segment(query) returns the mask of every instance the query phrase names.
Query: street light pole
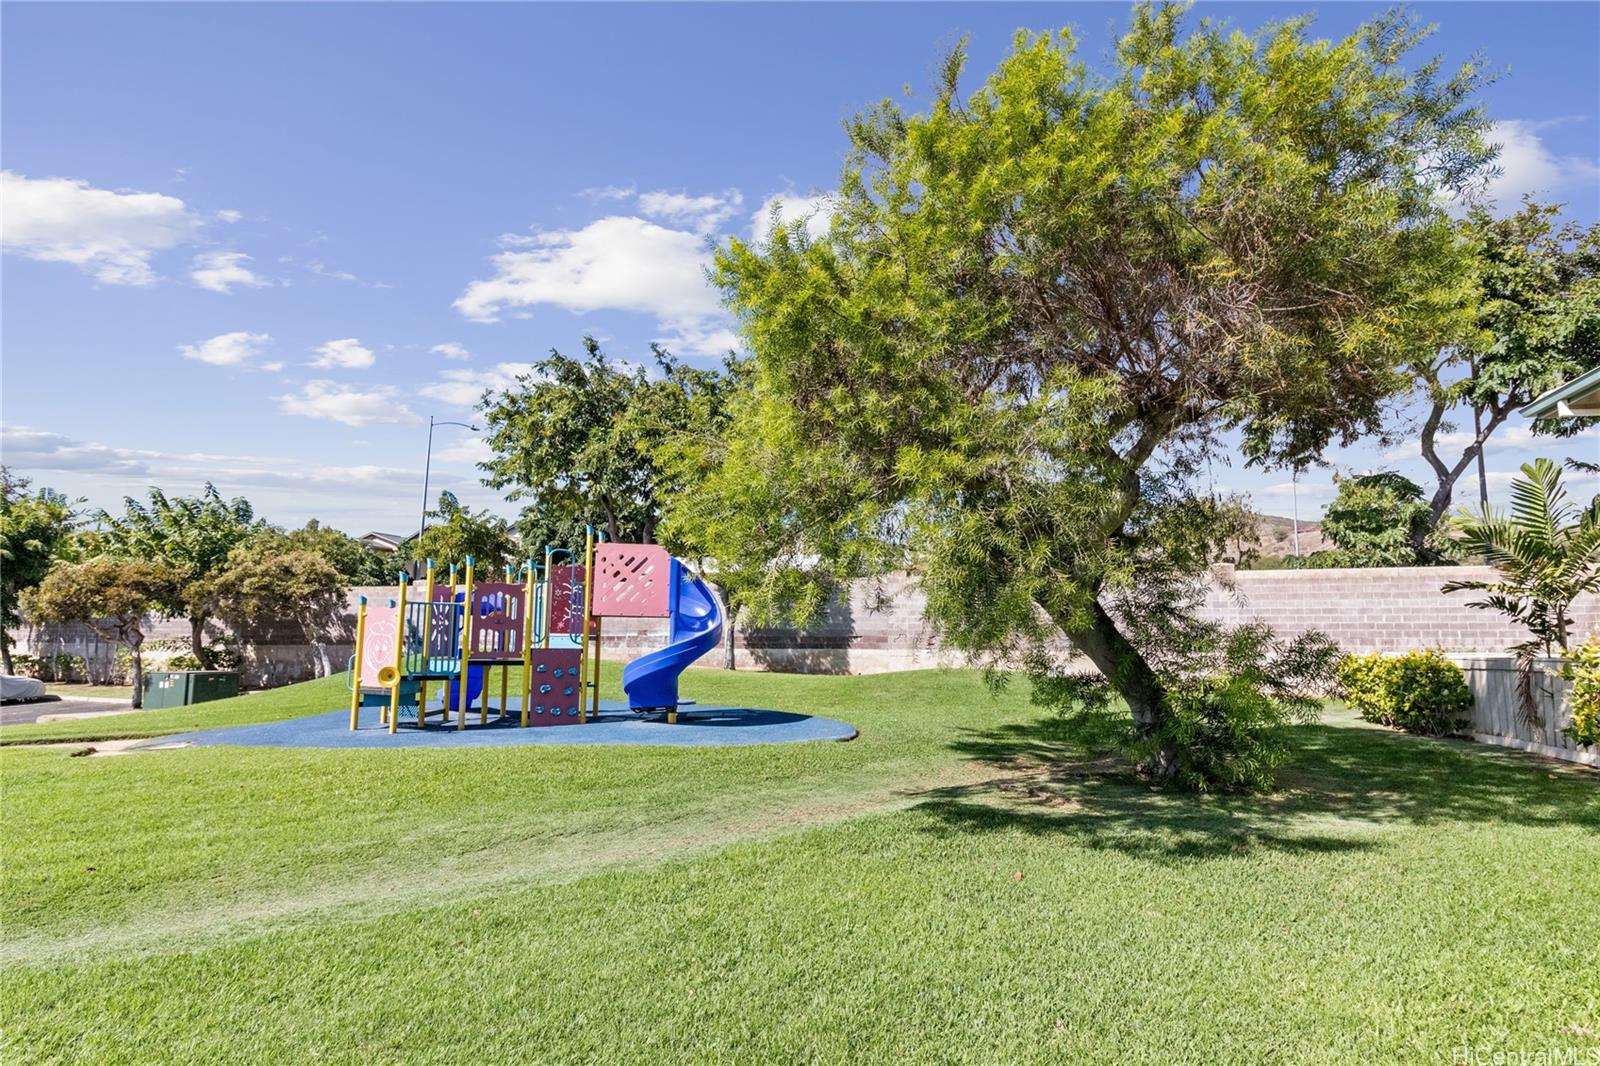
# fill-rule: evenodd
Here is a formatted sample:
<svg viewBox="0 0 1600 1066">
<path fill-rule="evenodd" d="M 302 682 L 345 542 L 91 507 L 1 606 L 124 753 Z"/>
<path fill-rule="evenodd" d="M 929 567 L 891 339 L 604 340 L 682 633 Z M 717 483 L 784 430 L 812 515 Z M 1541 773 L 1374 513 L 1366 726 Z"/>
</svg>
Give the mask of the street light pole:
<svg viewBox="0 0 1600 1066">
<path fill-rule="evenodd" d="M 431 469 L 431 447 L 434 428 L 438 426 L 457 426 L 477 432 L 479 427 L 469 424 L 460 422 L 436 420 L 434 416 L 430 415 L 427 449 L 426 453 L 421 513 L 418 536 L 419 542 L 425 529 L 429 495 L 429 485 Z"/>
<path fill-rule="evenodd" d="M 1292 493 L 1293 503 L 1292 518 L 1293 552 L 1295 557 L 1300 557 L 1300 541 L 1298 525 L 1298 466 L 1292 470 Z"/>
</svg>

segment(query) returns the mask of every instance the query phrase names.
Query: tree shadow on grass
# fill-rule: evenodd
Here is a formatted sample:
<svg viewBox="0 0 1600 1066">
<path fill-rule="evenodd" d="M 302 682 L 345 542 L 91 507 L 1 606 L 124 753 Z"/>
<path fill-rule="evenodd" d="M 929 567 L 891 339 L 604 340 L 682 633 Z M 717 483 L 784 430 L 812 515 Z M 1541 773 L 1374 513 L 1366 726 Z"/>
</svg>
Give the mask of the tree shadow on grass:
<svg viewBox="0 0 1600 1066">
<path fill-rule="evenodd" d="M 1279 790 L 1267 795 L 1200 795 L 1157 788 L 1139 778 L 1122 759 L 1087 755 L 1072 722 L 1051 717 L 984 730 L 965 730 L 951 745 L 971 761 L 993 767 L 997 775 L 983 782 L 921 793 L 920 810 L 933 816 L 936 833 L 1013 832 L 1061 836 L 1083 846 L 1112 849 L 1147 858 L 1184 861 L 1268 851 L 1318 853 L 1364 850 L 1379 845 L 1378 831 L 1393 825 L 1498 824 L 1539 827 L 1582 826 L 1600 834 L 1600 774 L 1469 742 L 1412 737 L 1358 724 L 1320 724 L 1292 729 L 1290 756 L 1278 772 Z"/>
</svg>

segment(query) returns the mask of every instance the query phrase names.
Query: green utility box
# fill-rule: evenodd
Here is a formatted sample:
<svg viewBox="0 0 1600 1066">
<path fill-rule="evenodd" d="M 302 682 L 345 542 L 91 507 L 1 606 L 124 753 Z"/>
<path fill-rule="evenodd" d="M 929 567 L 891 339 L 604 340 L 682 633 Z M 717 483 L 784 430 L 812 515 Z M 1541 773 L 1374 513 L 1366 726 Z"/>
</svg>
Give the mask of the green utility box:
<svg viewBox="0 0 1600 1066">
<path fill-rule="evenodd" d="M 185 706 L 239 695 L 241 675 L 235 671 L 156 671 L 144 674 L 143 689 L 143 708 L 152 709 Z"/>
</svg>

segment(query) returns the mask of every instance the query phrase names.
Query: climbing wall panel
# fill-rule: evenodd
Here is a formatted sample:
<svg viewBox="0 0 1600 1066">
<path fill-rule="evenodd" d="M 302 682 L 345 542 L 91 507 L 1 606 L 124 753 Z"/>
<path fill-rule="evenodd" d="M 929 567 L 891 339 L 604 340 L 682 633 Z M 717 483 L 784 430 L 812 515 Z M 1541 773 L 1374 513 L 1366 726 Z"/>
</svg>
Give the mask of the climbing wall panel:
<svg viewBox="0 0 1600 1066">
<path fill-rule="evenodd" d="M 581 653 L 578 649 L 551 649 L 535 648 L 530 651 L 530 694 L 528 700 L 527 725 L 534 726 L 574 725 L 581 722 L 582 687 L 579 680 Z"/>
</svg>

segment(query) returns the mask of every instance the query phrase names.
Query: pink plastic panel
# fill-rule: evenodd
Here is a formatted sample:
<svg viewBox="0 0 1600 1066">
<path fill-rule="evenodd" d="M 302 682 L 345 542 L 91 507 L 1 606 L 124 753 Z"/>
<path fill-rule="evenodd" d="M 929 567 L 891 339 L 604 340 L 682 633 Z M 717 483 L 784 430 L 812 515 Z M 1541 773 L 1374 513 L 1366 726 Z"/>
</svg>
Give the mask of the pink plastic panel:
<svg viewBox="0 0 1600 1066">
<path fill-rule="evenodd" d="M 533 726 L 573 725 L 581 722 L 580 708 L 583 692 L 579 677 L 581 653 L 578 649 L 536 649 L 531 650 L 528 707 L 528 725 Z"/>
<path fill-rule="evenodd" d="M 669 613 L 670 556 L 664 548 L 654 545 L 602 542 L 596 546 L 594 561 L 596 576 L 590 612 L 597 617 L 667 617 Z"/>
<path fill-rule="evenodd" d="M 366 686 L 375 686 L 379 684 L 377 673 L 384 667 L 395 665 L 396 608 L 367 606 L 359 684 Z"/>
<path fill-rule="evenodd" d="M 551 615 L 549 630 L 552 635 L 578 634 L 580 627 L 577 618 L 582 614 L 582 587 L 584 579 L 584 568 L 576 565 L 552 565 L 549 579 L 553 584 Z"/>
<path fill-rule="evenodd" d="M 525 586 L 511 583 L 479 582 L 472 585 L 472 644 L 469 657 L 474 660 L 504 661 L 521 659 L 525 624 Z"/>
</svg>

